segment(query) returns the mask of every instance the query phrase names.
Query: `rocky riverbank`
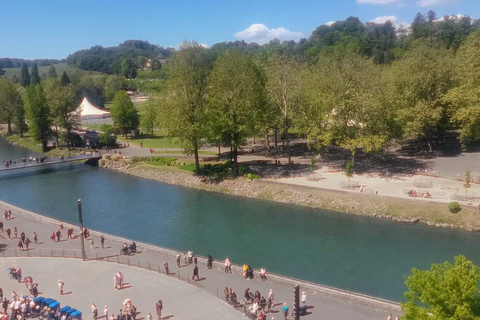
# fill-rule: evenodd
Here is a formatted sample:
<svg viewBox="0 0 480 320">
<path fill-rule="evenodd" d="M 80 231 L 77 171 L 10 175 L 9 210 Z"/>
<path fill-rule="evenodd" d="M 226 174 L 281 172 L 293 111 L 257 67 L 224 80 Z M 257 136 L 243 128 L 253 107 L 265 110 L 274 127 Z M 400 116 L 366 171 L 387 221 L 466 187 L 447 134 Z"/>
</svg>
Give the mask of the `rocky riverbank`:
<svg viewBox="0 0 480 320">
<path fill-rule="evenodd" d="M 461 214 L 454 215 L 448 212 L 444 204 L 430 203 L 372 195 L 355 194 L 338 191 L 289 185 L 260 180 L 249 180 L 241 178 L 230 180 L 225 180 L 216 184 L 203 183 L 200 178 L 188 173 L 173 171 L 167 171 L 157 167 L 134 163 L 127 159 L 116 159 L 100 160 L 100 166 L 132 175 L 173 185 L 177 185 L 202 190 L 261 200 L 265 200 L 317 209 L 322 209 L 351 214 L 360 215 L 392 220 L 397 222 L 410 223 L 422 222 L 435 227 L 460 228 L 472 231 L 480 231 L 480 224 L 476 222 L 478 214 L 474 210 L 467 208 L 463 210 Z"/>
</svg>

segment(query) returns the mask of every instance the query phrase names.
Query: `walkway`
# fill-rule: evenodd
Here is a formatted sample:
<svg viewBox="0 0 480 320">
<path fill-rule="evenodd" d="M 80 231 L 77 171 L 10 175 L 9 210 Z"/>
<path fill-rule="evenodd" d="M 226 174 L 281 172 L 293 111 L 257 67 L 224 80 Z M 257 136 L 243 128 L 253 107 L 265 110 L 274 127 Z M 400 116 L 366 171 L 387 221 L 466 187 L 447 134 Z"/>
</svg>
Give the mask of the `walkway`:
<svg viewBox="0 0 480 320">
<path fill-rule="evenodd" d="M 65 158 L 62 160 L 59 158 L 47 158 L 42 162 L 37 163 L 32 161 L 31 163 L 28 158 L 24 164 L 22 159 L 16 160 L 16 164 L 11 166 L 7 168 L 3 167 L 0 168 L 0 172 L 10 171 L 17 170 L 33 168 L 49 166 L 53 165 L 73 162 L 78 161 L 82 161 L 89 162 L 87 161 L 97 160 L 101 159 L 101 156 L 97 154 L 89 154 L 83 155 L 73 156 L 69 158 Z"/>
<path fill-rule="evenodd" d="M 178 280 L 173 277 L 159 276 L 154 272 L 107 262 L 96 261 L 80 262 L 82 260 L 54 258 L 1 258 L 0 263 L 0 268 L 3 274 L 8 267 L 21 267 L 24 275 L 33 277 L 35 283 L 38 283 L 41 296 L 55 299 L 59 301 L 62 307 L 71 306 L 83 312 L 83 319 L 92 320 L 91 303 L 96 303 L 99 310 L 99 317 L 103 316 L 104 306 L 108 305 L 110 314 L 117 314 L 119 309 L 123 309 L 122 302 L 126 299 L 130 299 L 140 313 L 136 320 L 146 319 L 149 312 L 156 318 L 155 309 L 155 304 L 158 299 L 162 300 L 164 307 L 162 314 L 162 319 L 208 319 L 217 320 L 224 319 L 239 320 L 244 317 L 219 299 L 215 299 L 205 291 Z M 5 297 L 10 298 L 10 293 L 14 290 L 21 295 L 29 293 L 24 284 L 13 280 L 8 280 L 4 273 L 1 284 Z M 123 273 L 125 282 L 125 288 L 121 290 L 113 290 L 113 277 L 119 271 Z M 65 285 L 64 289 L 65 295 L 59 295 L 58 280 L 64 281 Z"/>
<path fill-rule="evenodd" d="M 307 318 L 315 319 L 348 320 L 352 319 L 377 320 L 386 318 L 386 310 L 393 311 L 398 311 L 397 305 L 379 300 L 374 300 L 347 293 L 339 296 L 337 291 L 327 289 L 318 291 L 314 286 L 309 287 L 308 284 L 303 284 L 300 289 L 308 292 L 308 304 L 314 306 L 313 314 Z M 203 289 L 211 294 L 214 301 L 218 293 L 220 299 L 223 295 L 223 288 L 226 286 L 231 287 L 240 298 L 248 286 L 254 293 L 257 289 L 266 297 L 270 289 L 274 290 L 276 303 L 286 302 L 291 308 L 292 302 L 292 288 L 291 283 L 272 276 L 264 283 L 257 279 L 246 281 L 238 273 L 238 268 L 234 268 L 234 274 L 225 274 L 222 269 L 222 263 L 215 263 L 213 270 L 206 270 L 204 259 L 199 259 L 200 278 L 206 278 L 200 282 Z M 14 219 L 5 223 L 5 228 L 13 229 L 16 225 L 20 232 L 24 231 L 29 238 L 33 241 L 33 231 L 37 232 L 41 244 L 37 246 L 42 250 L 44 254 L 48 254 L 50 248 L 58 250 L 79 249 L 79 239 L 51 243 L 49 239 L 51 232 L 57 230 L 57 224 L 42 217 L 27 217 L 16 213 L 20 211 L 13 207 L 0 203 L 0 215 L 6 207 L 12 208 Z M 153 247 L 138 245 L 142 253 L 130 257 L 132 264 L 137 263 L 137 258 L 142 260 L 141 264 L 150 263 L 151 269 L 161 267 L 164 261 L 168 261 L 171 273 L 179 274 L 183 278 L 192 274 L 192 266 L 183 266 L 177 269 L 175 259 L 175 253 L 169 250 L 164 250 Z M 111 255 L 113 261 L 120 250 L 122 240 L 107 236 L 106 249 L 99 248 L 99 236 L 94 234 L 95 248 L 90 250 L 90 242 L 86 243 L 87 252 L 91 255 Z M 4 231 L 0 236 L 0 245 L 5 244 L 10 248 L 17 246 L 18 240 L 8 240 Z M 361 306 L 367 304 L 376 305 L 384 311 L 378 311 Z M 276 318 L 279 318 L 279 307 L 275 307 Z M 185 283 L 178 280 L 174 280 L 179 282 L 179 286 Z M 62 232 L 64 237 L 67 224 Z M 157 275 L 161 278 L 167 277 L 164 275 Z M 195 319 L 211 319 L 199 317 Z M 224 257 L 213 257 L 222 259 Z M 187 301 L 188 304 L 194 301 Z M 76 218 L 76 213 L 72 213 Z M 108 279 L 111 283 L 113 279 Z"/>
</svg>

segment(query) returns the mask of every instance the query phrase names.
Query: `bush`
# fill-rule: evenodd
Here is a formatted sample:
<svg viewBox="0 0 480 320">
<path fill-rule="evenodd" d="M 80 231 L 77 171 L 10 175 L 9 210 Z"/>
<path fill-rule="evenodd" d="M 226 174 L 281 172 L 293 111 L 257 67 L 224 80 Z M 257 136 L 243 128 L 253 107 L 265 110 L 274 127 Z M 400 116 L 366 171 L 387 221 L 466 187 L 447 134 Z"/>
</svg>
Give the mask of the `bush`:
<svg viewBox="0 0 480 320">
<path fill-rule="evenodd" d="M 458 213 L 461 209 L 460 204 L 457 202 L 450 202 L 448 205 L 449 211 L 452 213 Z"/>
<path fill-rule="evenodd" d="M 251 180 L 251 181 L 255 179 L 257 179 L 260 177 L 256 174 L 250 173 L 247 174 L 247 179 Z"/>
</svg>

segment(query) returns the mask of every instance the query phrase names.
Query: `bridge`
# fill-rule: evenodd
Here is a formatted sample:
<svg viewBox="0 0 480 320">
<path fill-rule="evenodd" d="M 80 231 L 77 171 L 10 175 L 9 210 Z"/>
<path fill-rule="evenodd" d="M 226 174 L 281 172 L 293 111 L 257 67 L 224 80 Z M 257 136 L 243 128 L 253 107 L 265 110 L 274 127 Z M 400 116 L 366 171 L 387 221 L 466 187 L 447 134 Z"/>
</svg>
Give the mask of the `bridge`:
<svg viewBox="0 0 480 320">
<path fill-rule="evenodd" d="M 15 160 L 16 163 L 14 164 L 14 160 L 12 160 L 12 165 L 0 167 L 0 172 L 7 172 L 15 170 L 19 170 L 33 168 L 45 167 L 80 161 L 82 161 L 86 164 L 90 164 L 94 165 L 98 164 L 98 162 L 102 157 L 99 153 L 90 154 L 74 156 L 65 158 L 53 157 L 47 157 L 42 161 L 30 161 L 30 158 L 25 158 L 25 163 L 23 159 Z"/>
</svg>

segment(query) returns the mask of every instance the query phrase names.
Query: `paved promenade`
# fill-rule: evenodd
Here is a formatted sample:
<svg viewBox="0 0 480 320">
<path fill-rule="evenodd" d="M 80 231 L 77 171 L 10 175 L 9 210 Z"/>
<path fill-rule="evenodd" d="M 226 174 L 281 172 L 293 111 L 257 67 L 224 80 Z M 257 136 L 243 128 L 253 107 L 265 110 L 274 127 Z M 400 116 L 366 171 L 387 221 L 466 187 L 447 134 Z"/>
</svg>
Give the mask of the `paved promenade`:
<svg viewBox="0 0 480 320">
<path fill-rule="evenodd" d="M 171 275 L 167 276 L 159 272 L 154 273 L 133 267 L 121 266 L 125 273 L 135 275 L 135 279 L 141 279 L 144 272 L 149 272 L 147 277 L 153 281 L 160 281 L 155 286 L 165 283 L 176 286 L 179 291 L 189 287 L 192 291 L 185 295 L 185 303 L 197 306 L 197 302 L 204 301 L 196 298 L 198 290 L 209 293 L 213 304 L 217 302 L 233 310 L 223 302 L 223 288 L 227 286 L 232 288 L 240 299 L 247 286 L 253 292 L 259 290 L 266 298 L 270 289 L 274 289 L 276 305 L 285 302 L 292 308 L 293 292 L 292 287 L 296 282 L 271 276 L 264 283 L 257 277 L 253 280 L 244 280 L 239 273 L 238 268 L 234 268 L 234 274 L 224 274 L 221 262 L 215 263 L 213 270 L 206 270 L 204 259 L 199 258 L 199 276 L 203 279 L 199 282 L 200 290 L 194 285 L 184 282 L 187 277 L 191 278 L 193 265 L 177 268 L 175 260 L 175 252 L 142 244 L 137 246 L 141 252 L 128 258 L 132 265 L 148 265 L 150 269 L 163 271 L 163 263 L 168 260 Z M 311 285 L 307 283 L 300 283 L 302 291 L 307 291 L 307 304 L 314 307 L 311 315 L 304 317 L 308 319 L 348 320 L 353 319 L 377 320 L 385 319 L 387 312 L 399 312 L 398 305 L 364 296 Z M 30 252 L 17 252 L 18 255 L 38 255 L 40 249 L 43 256 L 48 256 L 54 251 L 58 253 L 64 251 L 67 255 L 80 247 L 80 239 L 66 240 L 66 223 L 62 232 L 62 242 L 50 242 L 50 234 L 58 229 L 58 225 L 55 221 L 39 216 L 32 215 L 16 208 L 0 202 L 0 212 L 2 221 L 4 209 L 12 209 L 12 220 L 4 222 L 4 229 L 17 227 L 19 237 L 22 230 L 33 242 L 33 232 L 38 233 L 39 245 L 30 244 Z M 131 284 L 137 290 L 127 297 L 135 301 L 154 299 L 163 299 L 166 314 L 178 315 L 182 308 L 172 300 L 178 300 L 174 294 L 163 295 L 161 290 L 144 287 L 150 283 L 131 279 Z M 95 245 L 92 249 L 89 241 L 84 243 L 89 257 L 102 257 L 109 256 L 109 261 L 127 258 L 118 256 L 123 240 L 115 237 L 106 236 L 105 250 L 100 248 L 99 234 L 92 232 Z M 112 262 L 89 261 L 83 263 L 79 260 L 65 259 L 65 268 L 69 269 L 70 263 L 81 265 L 82 270 L 105 270 L 104 276 L 120 266 Z M 0 255 L 13 256 L 19 239 L 9 240 L 5 232 L 0 232 Z M 105 289 L 102 281 L 95 289 L 104 297 L 112 292 L 113 274 L 110 274 L 105 281 Z M 188 309 L 184 309 L 187 315 L 181 316 L 180 319 L 215 319 L 196 313 L 190 317 Z M 272 316 L 277 320 L 283 318 L 280 313 L 280 305 L 277 305 L 268 319 Z M 221 308 L 207 307 L 215 312 L 222 313 L 227 319 L 228 313 Z M 57 277 L 57 268 L 51 268 L 52 278 Z M 75 277 L 70 280 L 62 279 L 66 284 L 66 290 L 71 281 L 75 281 Z M 25 257 L 35 263 L 44 259 Z M 225 257 L 213 257 L 220 260 Z M 26 275 L 26 266 L 22 265 Z M 58 257 L 50 260 L 59 261 Z M 99 304 L 110 304 L 98 301 Z M 144 309 L 145 314 L 151 311 Z M 74 228 L 76 235 L 78 228 Z M 177 277 L 184 279 L 178 281 Z M 0 287 L 4 285 L 2 280 Z"/>
</svg>

